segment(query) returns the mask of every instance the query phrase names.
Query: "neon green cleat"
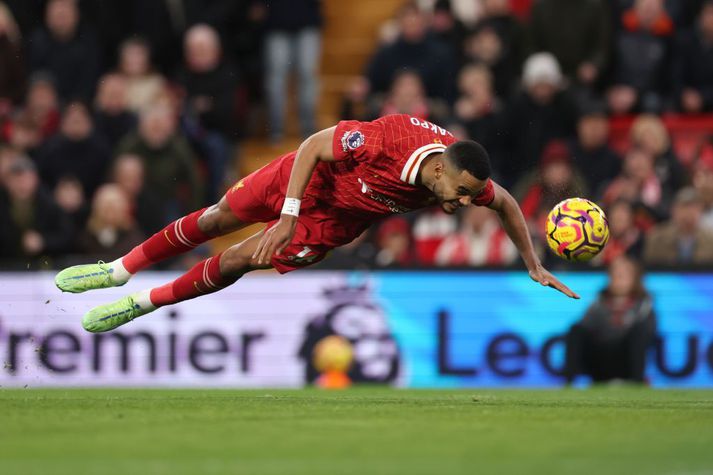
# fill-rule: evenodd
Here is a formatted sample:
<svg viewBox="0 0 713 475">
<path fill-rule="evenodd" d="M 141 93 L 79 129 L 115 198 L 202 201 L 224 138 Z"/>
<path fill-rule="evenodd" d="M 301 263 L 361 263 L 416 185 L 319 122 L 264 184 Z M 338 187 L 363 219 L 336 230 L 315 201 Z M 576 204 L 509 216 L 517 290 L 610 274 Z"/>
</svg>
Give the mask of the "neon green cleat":
<svg viewBox="0 0 713 475">
<path fill-rule="evenodd" d="M 93 333 L 106 332 L 114 329 L 133 320 L 154 310 L 156 308 L 143 308 L 134 301 L 133 294 L 112 303 L 95 307 L 85 314 L 82 323 L 83 328 L 88 331 Z"/>
<path fill-rule="evenodd" d="M 63 270 L 58 273 L 55 278 L 55 283 L 58 288 L 64 292 L 81 293 L 89 290 L 113 287 L 123 285 L 125 283 L 117 283 L 112 278 L 113 269 L 106 263 L 100 261 L 96 264 L 80 265 L 70 267 Z"/>
</svg>

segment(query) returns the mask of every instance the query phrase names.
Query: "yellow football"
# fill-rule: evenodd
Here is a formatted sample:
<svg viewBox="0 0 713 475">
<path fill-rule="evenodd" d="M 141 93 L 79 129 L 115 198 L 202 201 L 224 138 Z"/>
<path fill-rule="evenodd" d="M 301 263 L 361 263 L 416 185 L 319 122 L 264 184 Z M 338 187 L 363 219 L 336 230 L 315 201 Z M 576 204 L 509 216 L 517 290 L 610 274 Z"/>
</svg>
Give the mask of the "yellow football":
<svg viewBox="0 0 713 475">
<path fill-rule="evenodd" d="M 570 198 L 559 203 L 549 213 L 546 224 L 546 236 L 549 247 L 555 254 L 564 259 L 574 261 L 589 261 L 599 253 L 605 246 L 609 238 L 609 231 L 608 222 L 604 212 L 599 206 L 589 200 L 581 198 Z"/>
</svg>

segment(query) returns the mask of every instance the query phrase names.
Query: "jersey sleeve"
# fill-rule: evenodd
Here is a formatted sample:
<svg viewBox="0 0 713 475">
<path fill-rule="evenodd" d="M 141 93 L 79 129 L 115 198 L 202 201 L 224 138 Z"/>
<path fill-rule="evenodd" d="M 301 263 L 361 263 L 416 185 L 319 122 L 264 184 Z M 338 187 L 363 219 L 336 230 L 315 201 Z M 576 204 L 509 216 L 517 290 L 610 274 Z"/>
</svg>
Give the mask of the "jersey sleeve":
<svg viewBox="0 0 713 475">
<path fill-rule="evenodd" d="M 472 200 L 472 204 L 479 206 L 487 206 L 491 204 L 495 197 L 495 191 L 492 180 L 488 179 L 486 185 L 476 197 Z"/>
<path fill-rule="evenodd" d="M 352 120 L 347 121 L 340 121 L 336 126 L 333 143 L 333 153 L 335 160 L 339 161 L 349 159 L 353 159 L 359 161 L 363 161 L 378 157 L 382 153 L 384 137 L 383 128 L 378 122 L 363 122 Z"/>
</svg>

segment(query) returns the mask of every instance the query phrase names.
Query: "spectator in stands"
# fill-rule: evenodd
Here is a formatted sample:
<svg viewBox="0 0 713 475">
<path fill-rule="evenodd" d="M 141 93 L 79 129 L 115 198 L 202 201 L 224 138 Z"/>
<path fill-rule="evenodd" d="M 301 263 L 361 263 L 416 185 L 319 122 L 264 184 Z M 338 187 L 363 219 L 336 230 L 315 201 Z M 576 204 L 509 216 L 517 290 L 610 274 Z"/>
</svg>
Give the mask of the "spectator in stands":
<svg viewBox="0 0 713 475">
<path fill-rule="evenodd" d="M 57 204 L 69 219 L 71 223 L 74 232 L 78 231 L 84 228 L 89 212 L 89 208 L 88 201 L 84 195 L 84 191 L 81 183 L 76 177 L 68 176 L 59 179 L 54 189 L 54 199 Z"/>
<path fill-rule="evenodd" d="M 239 78 L 236 70 L 231 63 L 224 58 L 220 39 L 217 33 L 210 25 L 200 24 L 192 27 L 186 32 L 184 41 L 185 65 L 178 77 L 179 82 L 185 90 L 186 95 L 185 114 L 198 122 L 197 126 L 204 129 L 221 133 L 226 136 L 233 136 L 235 132 L 235 125 L 233 121 L 233 107 L 235 100 L 235 91 Z"/>
<path fill-rule="evenodd" d="M 641 383 L 645 382 L 645 368 L 647 350 L 653 343 L 656 330 L 656 321 L 651 297 L 644 287 L 641 268 L 633 259 L 622 256 L 612 262 L 608 269 L 609 284 L 599 295 L 596 301 L 590 306 L 582 319 L 571 327 L 566 338 L 565 376 L 568 383 L 572 383 L 578 375 L 589 375 L 595 383 L 615 380 L 622 380 Z"/>
<path fill-rule="evenodd" d="M 88 100 L 93 96 L 95 82 L 98 76 L 99 62 L 99 52 L 97 38 L 88 30 L 80 27 L 79 11 L 76 0 L 49 0 L 46 7 L 45 27 L 35 31 L 30 38 L 28 45 L 30 67 L 34 71 L 46 71 L 51 73 L 55 79 L 59 96 L 66 100 L 78 98 Z"/>
<path fill-rule="evenodd" d="M 134 0 L 131 5 L 133 11 L 132 20 L 133 27 L 132 32 L 144 39 L 152 53 L 154 61 L 162 73 L 169 74 L 175 71 L 181 59 L 181 42 L 183 33 L 188 25 L 188 21 L 193 18 L 189 11 L 191 6 L 195 6 L 201 10 L 205 9 L 205 0 L 183 0 L 179 1 L 169 0 Z"/>
<path fill-rule="evenodd" d="M 188 25 L 206 24 L 210 25 L 218 31 L 222 40 L 224 54 L 234 64 L 239 65 L 239 71 L 249 93 L 257 93 L 256 88 L 262 89 L 262 42 L 264 38 L 264 28 L 267 15 L 267 9 L 264 2 L 249 0 L 202 0 L 198 2 L 189 2 L 187 21 Z"/>
<path fill-rule="evenodd" d="M 371 115 L 370 108 L 373 98 L 376 94 L 369 96 L 370 86 L 368 79 L 362 76 L 355 77 L 347 84 L 345 93 L 342 99 L 340 114 L 341 120 L 363 120 Z"/>
<path fill-rule="evenodd" d="M 14 114 L 3 123 L 0 113 L 1 138 L 32 157 L 36 159 L 36 152 L 42 142 L 55 133 L 59 125 L 60 117 L 58 106 L 58 99 L 53 81 L 47 74 L 34 74 L 29 84 L 24 104 L 14 112 Z"/>
<path fill-rule="evenodd" d="M 426 28 L 426 19 L 424 15 L 414 3 L 409 2 L 401 8 L 398 15 L 400 36 L 393 44 L 386 45 L 377 50 L 369 63 L 366 74 L 371 92 L 382 92 L 388 89 L 396 73 L 402 69 L 416 70 L 422 78 L 428 97 L 439 97 L 446 100 L 453 100 L 454 91 L 454 81 L 456 69 L 455 59 L 448 48 L 439 42 L 429 39 Z"/>
<path fill-rule="evenodd" d="M 421 211 L 417 214 L 412 226 L 412 240 L 413 254 L 417 262 L 422 265 L 435 265 L 436 252 L 445 239 L 457 231 L 458 227 L 458 221 L 455 215 L 445 213 L 439 208 L 434 208 Z"/>
<path fill-rule="evenodd" d="M 113 150 L 122 138 L 135 129 L 137 122 L 135 114 L 128 109 L 127 94 L 127 86 L 125 78 L 119 74 L 112 73 L 105 75 L 100 79 L 94 105 L 94 121 L 96 130 L 106 141 Z"/>
<path fill-rule="evenodd" d="M 114 163 L 112 173 L 112 181 L 123 190 L 130 202 L 131 214 L 144 235 L 149 236 L 160 230 L 166 220 L 164 218 L 166 206 L 151 188 L 146 186 L 145 179 L 145 168 L 143 160 L 138 155 L 125 154 L 117 157 Z"/>
<path fill-rule="evenodd" d="M 25 79 L 24 55 L 22 47 L 22 37 L 18 26 L 10 10 L 4 3 L 0 3 L 0 119 L 9 113 L 13 105 L 18 105 L 24 95 Z"/>
<path fill-rule="evenodd" d="M 236 46 L 244 32 L 232 30 L 236 28 L 250 29 L 250 23 L 255 21 L 255 15 L 254 10 L 259 10 L 262 16 L 266 15 L 265 6 L 247 1 L 213 0 L 201 0 L 187 6 L 187 24 L 192 25 L 205 24 L 210 25 L 217 30 L 220 36 L 225 40 L 224 49 L 226 53 L 231 51 L 231 47 Z"/>
<path fill-rule="evenodd" d="M 643 250 L 644 240 L 644 236 L 641 230 L 635 221 L 635 210 L 631 202 L 622 199 L 614 202 L 607 209 L 606 213 L 608 218 L 610 234 L 610 238 L 606 246 L 597 259 L 597 261 L 603 264 L 608 265 L 621 255 L 627 255 L 635 259 L 639 259 Z"/>
<path fill-rule="evenodd" d="M 136 225 L 130 211 L 130 202 L 122 188 L 114 184 L 104 184 L 97 191 L 92 202 L 91 212 L 85 229 L 80 235 L 78 241 L 80 251 L 85 254 L 98 256 L 104 259 L 115 259 L 120 257 L 142 242 L 146 238 Z"/>
<path fill-rule="evenodd" d="M 684 29 L 692 27 L 701 8 L 705 0 L 663 0 L 664 9 L 675 25 L 677 29 Z M 613 15 L 618 18 L 633 6 L 636 0 L 611 0 Z"/>
<path fill-rule="evenodd" d="M 53 135 L 58 130 L 61 117 L 59 106 L 59 100 L 54 82 L 52 78 L 45 74 L 34 74 L 30 80 L 24 107 L 21 113 L 27 119 L 33 122 L 39 130 L 41 139 L 44 140 Z"/>
<path fill-rule="evenodd" d="M 652 220 L 656 220 L 665 215 L 671 198 L 671 190 L 663 186 L 655 171 L 654 165 L 655 161 L 651 153 L 641 148 L 634 147 L 629 150 L 624 160 L 621 173 L 605 186 L 602 196 L 603 205 L 608 206 L 621 199 L 645 206 L 649 211 Z"/>
<path fill-rule="evenodd" d="M 41 185 L 34 163 L 28 157 L 15 157 L 9 167 L 4 183 L 4 190 L 0 188 L 0 255 L 6 258 L 34 257 L 42 255 L 52 255 L 67 251 L 72 237 L 72 231 L 70 222 L 48 193 Z"/>
<path fill-rule="evenodd" d="M 5 124 L 5 129 L 3 134 L 8 143 L 14 148 L 20 151 L 36 160 L 38 150 L 42 142 L 42 139 L 39 128 L 30 117 L 27 113 L 18 113 L 14 120 Z"/>
<path fill-rule="evenodd" d="M 481 0 L 482 9 L 481 16 L 476 26 L 476 30 L 485 28 L 492 29 L 499 37 L 502 51 L 502 55 L 508 63 L 507 69 L 515 75 L 519 74 L 520 67 L 525 58 L 525 30 L 516 17 L 513 14 L 510 0 Z M 511 91 L 507 91 L 507 95 L 501 97 L 508 98 Z"/>
<path fill-rule="evenodd" d="M 706 144 L 701 150 L 698 155 L 694 170 L 693 179 L 693 185 L 698 193 L 703 203 L 703 215 L 701 219 L 701 225 L 706 228 L 713 230 L 713 144 Z"/>
<path fill-rule="evenodd" d="M 611 35 L 611 27 L 610 14 L 604 0 L 541 0 L 533 5 L 531 21 L 531 38 L 533 51 L 549 51 L 557 58 L 565 75 L 570 79 L 583 86 L 591 87 L 599 80 L 608 67 Z"/>
<path fill-rule="evenodd" d="M 655 157 L 655 171 L 663 187 L 674 191 L 679 189 L 688 183 L 688 173 L 674 153 L 668 131 L 660 117 L 650 114 L 643 114 L 636 119 L 632 125 L 630 132 L 630 145 L 641 148 Z"/>
<path fill-rule="evenodd" d="M 574 136 L 575 112 L 574 106 L 563 84 L 563 79 L 556 59 L 550 53 L 539 53 L 530 57 L 525 64 L 523 76 L 524 91 L 517 95 L 506 109 L 503 131 L 504 148 L 501 163 L 502 180 L 506 186 L 510 186 L 527 172 L 535 167 L 545 145 L 554 139 L 566 139 Z"/>
<path fill-rule="evenodd" d="M 176 120 L 172 109 L 167 105 L 159 105 L 143 111 L 140 116 L 138 132 L 124 138 L 120 143 L 117 150 L 117 154 L 132 154 L 140 156 L 144 162 L 146 174 L 146 186 L 155 191 L 160 199 L 169 204 L 170 209 L 163 213 L 164 221 L 169 220 L 201 207 L 204 202 L 200 176 L 194 156 L 186 139 L 177 133 Z M 172 176 L 172 180 L 165 179 Z"/>
<path fill-rule="evenodd" d="M 377 233 L 377 242 L 378 252 L 375 259 L 375 264 L 379 267 L 396 267 L 412 265 L 416 263 L 412 250 L 411 230 L 408 222 L 404 217 L 395 216 L 383 221 L 379 227 Z"/>
<path fill-rule="evenodd" d="M 706 0 L 700 14 L 697 27 L 691 31 L 682 33 L 678 39 L 675 57 L 674 85 L 681 110 L 688 113 L 697 113 L 713 111 L 713 1 Z"/>
<path fill-rule="evenodd" d="M 39 166 L 44 183 L 53 190 L 60 178 L 71 176 L 77 178 L 82 185 L 87 199 L 91 197 L 98 186 L 105 181 L 111 157 L 111 151 L 104 139 L 95 133 L 91 115 L 86 105 L 76 101 L 68 104 L 65 108 L 59 133 L 53 137 L 43 146 L 38 158 Z"/>
<path fill-rule="evenodd" d="M 620 19 L 621 25 L 616 38 L 617 57 L 613 77 L 613 85 L 608 92 L 608 100 L 611 111 L 616 114 L 623 114 L 638 110 L 648 112 L 662 111 L 666 94 L 669 88 L 671 47 L 674 31 L 674 23 L 665 10 L 662 0 L 636 0 L 633 7 L 623 13 Z"/>
<path fill-rule="evenodd" d="M 185 67 L 178 77 L 186 95 L 183 110 L 183 126 L 188 139 L 206 160 L 208 173 L 207 201 L 215 201 L 223 191 L 222 186 L 226 167 L 230 157 L 230 149 L 227 137 L 237 136 L 234 118 L 235 93 L 239 78 L 236 69 L 224 59 L 219 36 L 213 28 L 203 23 L 189 29 L 185 36 Z"/>
<path fill-rule="evenodd" d="M 166 87 L 166 81 L 162 75 L 155 71 L 151 61 L 151 51 L 149 43 L 141 37 L 132 37 L 123 42 L 121 46 L 119 56 L 118 73 L 125 77 L 127 85 L 127 94 L 128 108 L 135 113 L 139 113 L 144 109 L 155 105 L 161 98 Z"/>
<path fill-rule="evenodd" d="M 451 0 L 436 0 L 433 6 L 433 12 L 430 18 L 430 30 L 434 37 L 436 39 L 450 48 L 454 58 L 460 58 L 463 53 L 463 43 L 466 33 L 466 27 L 455 15 L 452 8 Z"/>
<path fill-rule="evenodd" d="M 538 168 L 522 178 L 513 189 L 513 196 L 518 199 L 525 219 L 532 225 L 533 229 L 540 229 L 539 225 L 543 222 L 542 217 L 546 215 L 552 207 L 564 199 L 576 196 L 586 196 L 587 192 L 585 182 L 573 165 L 570 152 L 565 142 L 560 140 L 554 140 L 549 143 L 543 152 Z M 541 234 L 540 230 L 537 234 Z"/>
<path fill-rule="evenodd" d="M 581 172 L 587 183 L 589 190 L 594 191 L 598 190 L 620 173 L 622 160 L 609 146 L 609 122 L 604 105 L 591 104 L 583 109 L 577 124 L 577 140 L 572 143 L 571 150 L 575 165 Z"/>
<path fill-rule="evenodd" d="M 475 29 L 465 40 L 465 60 L 471 63 L 482 64 L 488 67 L 493 74 L 495 90 L 499 96 L 508 98 L 511 94 L 515 78 L 515 69 L 510 59 L 506 55 L 507 52 L 498 34 L 494 27 L 483 24 Z"/>
<path fill-rule="evenodd" d="M 441 100 L 428 98 L 425 94 L 424 86 L 419 75 L 412 71 L 405 70 L 396 74 L 389 93 L 384 97 L 376 96 L 372 106 L 373 113 L 369 115 L 369 121 L 388 114 L 408 114 L 412 116 L 438 123 L 445 119 L 448 113 L 448 106 Z"/>
<path fill-rule="evenodd" d="M 468 27 L 472 27 L 482 15 L 483 7 L 481 0 L 450 0 L 451 11 L 453 12 L 454 17 Z M 415 4 L 423 11 L 429 11 L 433 9 L 437 2 L 437 0 L 415 0 Z"/>
<path fill-rule="evenodd" d="M 517 249 L 504 231 L 495 213 L 485 207 L 472 206 L 465 209 L 462 220 L 460 230 L 447 236 L 439 246 L 436 252 L 435 263 L 442 266 L 458 265 L 483 266 L 503 266 L 513 263 L 518 256 Z"/>
<path fill-rule="evenodd" d="M 270 137 L 273 142 L 279 142 L 284 135 L 287 98 L 287 79 L 293 64 L 296 68 L 298 83 L 298 103 L 300 126 L 300 131 L 303 137 L 307 137 L 316 130 L 315 116 L 318 91 L 318 70 L 321 47 L 321 28 L 322 20 L 319 0 L 272 0 L 266 3 L 267 9 L 265 48 L 266 85 L 270 123 Z"/>
<path fill-rule="evenodd" d="M 713 231 L 703 227 L 701 221 L 703 210 L 703 201 L 694 188 L 688 186 L 677 193 L 672 206 L 672 216 L 670 220 L 659 225 L 650 231 L 647 236 L 644 252 L 644 258 L 647 264 L 656 265 L 708 265 L 713 264 Z"/>
<path fill-rule="evenodd" d="M 499 171 L 500 167 L 499 163 L 501 142 L 500 138 L 502 117 L 502 105 L 494 93 L 492 75 L 488 68 L 482 65 L 466 65 L 459 73 L 458 80 L 459 96 L 454 107 L 454 114 L 456 119 L 466 130 L 468 138 L 477 141 L 488 150 L 494 168 Z"/>
</svg>

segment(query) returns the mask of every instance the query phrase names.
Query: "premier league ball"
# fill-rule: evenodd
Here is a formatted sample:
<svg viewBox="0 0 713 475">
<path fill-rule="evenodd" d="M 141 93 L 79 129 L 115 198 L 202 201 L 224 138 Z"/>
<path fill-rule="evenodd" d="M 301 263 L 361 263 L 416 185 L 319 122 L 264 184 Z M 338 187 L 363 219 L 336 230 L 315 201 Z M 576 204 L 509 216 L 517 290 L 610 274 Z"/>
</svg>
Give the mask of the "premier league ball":
<svg viewBox="0 0 713 475">
<path fill-rule="evenodd" d="M 549 213 L 546 224 L 546 234 L 548 245 L 556 255 L 564 259 L 574 261 L 589 261 L 599 253 L 605 246 L 609 238 L 609 230 L 607 218 L 601 208 L 591 201 L 581 198 L 570 198 L 559 203 Z"/>
</svg>

